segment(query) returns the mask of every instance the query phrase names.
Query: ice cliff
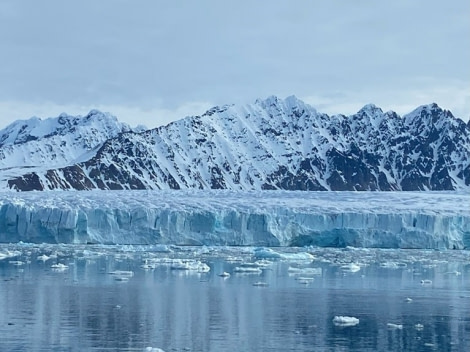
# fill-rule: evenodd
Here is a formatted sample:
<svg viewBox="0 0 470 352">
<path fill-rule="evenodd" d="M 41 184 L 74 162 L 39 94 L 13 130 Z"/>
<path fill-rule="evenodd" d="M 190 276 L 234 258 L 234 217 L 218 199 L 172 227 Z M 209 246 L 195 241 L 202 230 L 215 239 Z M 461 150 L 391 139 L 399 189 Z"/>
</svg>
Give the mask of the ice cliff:
<svg viewBox="0 0 470 352">
<path fill-rule="evenodd" d="M 313 246 L 458 249 L 470 248 L 470 192 L 336 192 L 264 191 L 239 192 L 225 191 L 169 190 L 165 191 L 108 191 L 0 193 L 0 242 L 73 243 L 212 245 L 289 246 L 315 245 Z"/>
</svg>

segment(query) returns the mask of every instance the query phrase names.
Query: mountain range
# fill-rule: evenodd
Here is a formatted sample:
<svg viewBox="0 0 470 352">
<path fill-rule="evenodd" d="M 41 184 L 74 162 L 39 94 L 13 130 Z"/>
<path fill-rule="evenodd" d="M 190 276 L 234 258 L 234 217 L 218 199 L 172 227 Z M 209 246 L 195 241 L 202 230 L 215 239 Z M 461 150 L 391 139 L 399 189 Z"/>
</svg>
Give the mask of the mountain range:
<svg viewBox="0 0 470 352">
<path fill-rule="evenodd" d="M 191 116 L 154 129 L 131 128 L 111 115 L 94 110 L 84 117 L 63 114 L 56 118 L 17 121 L 0 131 L 0 188 L 21 191 L 41 190 L 142 189 L 192 189 L 271 190 L 393 191 L 438 190 L 470 190 L 470 125 L 435 104 L 421 106 L 402 117 L 392 111 L 385 112 L 373 104 L 366 105 L 354 115 L 326 115 L 293 96 L 283 99 L 272 96 L 246 105 L 231 105 L 217 106 L 198 116 Z"/>
</svg>

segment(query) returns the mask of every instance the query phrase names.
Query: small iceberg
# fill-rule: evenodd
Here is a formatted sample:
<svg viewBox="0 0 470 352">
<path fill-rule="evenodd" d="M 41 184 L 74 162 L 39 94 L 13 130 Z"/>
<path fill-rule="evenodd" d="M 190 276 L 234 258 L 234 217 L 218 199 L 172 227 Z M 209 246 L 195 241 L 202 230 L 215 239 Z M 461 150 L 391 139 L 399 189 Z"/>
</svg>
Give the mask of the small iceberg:
<svg viewBox="0 0 470 352">
<path fill-rule="evenodd" d="M 314 278 L 312 277 L 297 277 L 296 279 L 299 284 L 309 285 L 310 283 L 314 281 Z"/>
<path fill-rule="evenodd" d="M 132 271 L 117 270 L 109 273 L 110 274 L 113 276 L 115 281 L 124 282 L 128 282 L 130 278 L 134 276 L 134 272 Z"/>
<path fill-rule="evenodd" d="M 286 253 L 282 254 L 282 259 L 287 261 L 294 262 L 312 262 L 315 258 L 313 255 L 307 252 L 301 252 L 297 253 Z"/>
<path fill-rule="evenodd" d="M 237 266 L 239 267 L 235 267 L 233 271 L 237 273 L 252 274 L 259 274 L 263 271 L 258 267 L 246 266 Z"/>
<path fill-rule="evenodd" d="M 43 254 L 37 257 L 38 262 L 39 261 L 43 261 L 44 262 L 50 259 L 50 257 L 44 254 Z"/>
<path fill-rule="evenodd" d="M 389 261 L 391 262 L 386 262 L 380 263 L 380 267 L 382 268 L 393 269 L 403 269 L 407 268 L 407 264 L 402 262 L 397 262 Z"/>
<path fill-rule="evenodd" d="M 11 260 L 13 261 L 9 261 L 9 264 L 11 264 L 15 266 L 21 266 L 25 264 L 23 261 L 15 260 Z"/>
<path fill-rule="evenodd" d="M 403 329 L 403 325 L 401 324 L 387 323 L 387 328 L 393 330 L 401 330 Z"/>
<path fill-rule="evenodd" d="M 259 281 L 254 283 L 253 282 L 253 286 L 261 287 L 265 287 L 269 286 L 268 283 Z"/>
<path fill-rule="evenodd" d="M 253 265 L 255 265 L 259 267 L 259 268 L 266 269 L 270 267 L 273 263 L 274 262 L 265 259 L 261 259 L 254 262 Z"/>
<path fill-rule="evenodd" d="M 461 272 L 457 271 L 450 271 L 452 272 L 447 272 L 444 274 L 451 275 L 460 276 L 461 274 Z"/>
<path fill-rule="evenodd" d="M 343 271 L 353 273 L 358 272 L 361 268 L 358 264 L 354 263 L 349 263 L 351 264 L 347 264 L 340 266 L 340 269 Z"/>
<path fill-rule="evenodd" d="M 51 265 L 52 270 L 57 271 L 64 271 L 68 269 L 68 266 L 64 264 L 60 263 L 56 264 Z"/>
<path fill-rule="evenodd" d="M 333 321 L 334 325 L 344 327 L 354 326 L 359 324 L 359 319 L 354 317 L 346 316 L 335 316 L 333 319 Z"/>
<path fill-rule="evenodd" d="M 219 276 L 225 278 L 226 278 L 230 277 L 230 273 L 223 271 L 225 272 L 223 272 L 217 276 Z"/>
<path fill-rule="evenodd" d="M 129 277 L 115 276 L 114 279 L 116 281 L 123 282 L 127 282 L 129 281 Z"/>
<path fill-rule="evenodd" d="M 269 248 L 256 248 L 254 251 L 254 257 L 258 259 L 281 259 L 281 254 Z"/>
<path fill-rule="evenodd" d="M 109 272 L 110 275 L 124 277 L 130 277 L 134 276 L 134 272 L 132 271 L 116 270 L 117 271 L 113 271 Z"/>
<path fill-rule="evenodd" d="M 294 275 L 314 275 L 321 276 L 322 274 L 322 269 L 317 267 L 307 267 L 303 268 L 299 267 L 289 267 L 288 269 L 288 273 Z"/>
<path fill-rule="evenodd" d="M 172 270 L 191 271 L 201 273 L 206 273 L 210 271 L 210 267 L 207 264 L 197 260 L 179 260 L 173 262 L 170 267 L 171 271 Z"/>
<path fill-rule="evenodd" d="M 314 260 L 314 256 L 311 254 L 306 252 L 292 253 L 280 253 L 268 248 L 261 247 L 254 249 L 253 256 L 257 259 L 269 259 L 271 260 L 278 259 L 290 261 L 299 261 L 301 262 Z"/>
<path fill-rule="evenodd" d="M 0 252 L 0 260 L 2 260 L 8 258 L 15 257 L 21 255 L 21 252 L 17 251 L 11 251 L 7 250 L 6 252 Z"/>
<path fill-rule="evenodd" d="M 149 263 L 145 263 L 141 265 L 140 268 L 147 271 L 154 270 L 156 266 L 154 265 L 156 264 Z"/>
</svg>

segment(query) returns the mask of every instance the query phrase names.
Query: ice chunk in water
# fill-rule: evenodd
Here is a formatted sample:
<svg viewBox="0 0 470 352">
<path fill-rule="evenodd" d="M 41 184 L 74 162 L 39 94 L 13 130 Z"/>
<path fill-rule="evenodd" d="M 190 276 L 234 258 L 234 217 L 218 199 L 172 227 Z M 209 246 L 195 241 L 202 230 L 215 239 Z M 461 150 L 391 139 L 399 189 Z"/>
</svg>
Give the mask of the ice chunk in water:
<svg viewBox="0 0 470 352">
<path fill-rule="evenodd" d="M 335 316 L 333 319 L 333 323 L 337 326 L 345 326 L 343 327 L 350 326 L 354 326 L 358 324 L 359 324 L 359 319 L 354 317 L 346 316 Z"/>
</svg>

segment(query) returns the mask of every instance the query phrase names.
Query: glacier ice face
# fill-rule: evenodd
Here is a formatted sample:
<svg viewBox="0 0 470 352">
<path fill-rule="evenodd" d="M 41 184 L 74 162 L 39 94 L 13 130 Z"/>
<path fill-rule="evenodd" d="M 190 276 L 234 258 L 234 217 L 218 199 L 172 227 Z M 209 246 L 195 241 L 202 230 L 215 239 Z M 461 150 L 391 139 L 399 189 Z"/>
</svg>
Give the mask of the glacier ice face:
<svg viewBox="0 0 470 352">
<path fill-rule="evenodd" d="M 304 192 L 274 191 L 243 192 L 227 191 L 108 191 L 0 193 L 0 242 L 67 243 L 144 244 L 268 246 L 303 246 L 308 245 L 338 247 L 352 246 L 359 247 L 461 249 L 470 247 L 470 192 Z"/>
</svg>

